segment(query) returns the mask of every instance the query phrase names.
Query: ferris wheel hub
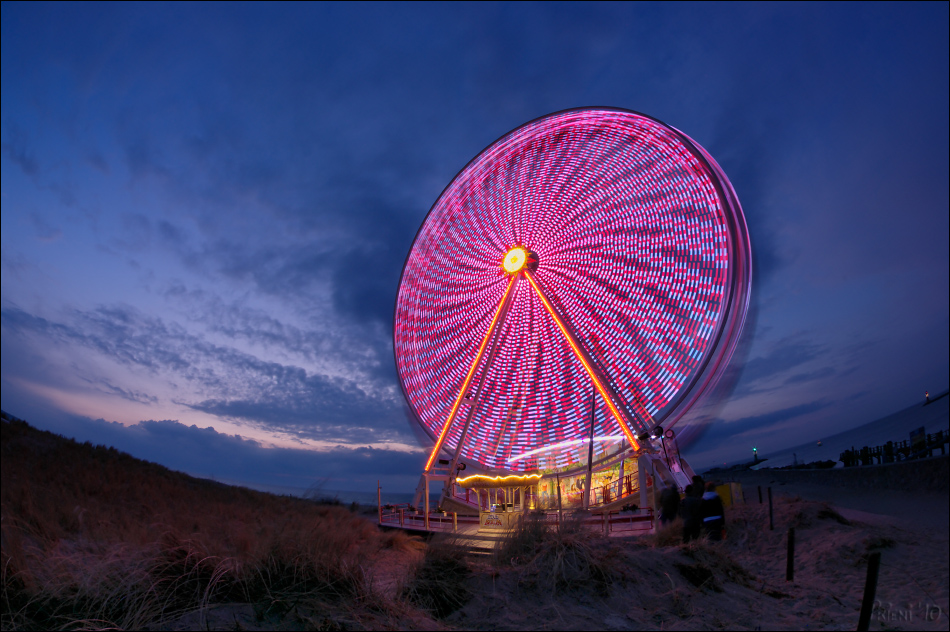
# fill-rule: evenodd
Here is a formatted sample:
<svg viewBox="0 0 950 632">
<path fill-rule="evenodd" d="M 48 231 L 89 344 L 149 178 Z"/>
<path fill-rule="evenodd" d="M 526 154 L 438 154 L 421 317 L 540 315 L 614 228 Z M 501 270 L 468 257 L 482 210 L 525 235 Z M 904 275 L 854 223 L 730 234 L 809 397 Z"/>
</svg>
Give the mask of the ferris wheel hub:
<svg viewBox="0 0 950 632">
<path fill-rule="evenodd" d="M 520 246 L 516 246 L 508 251 L 503 259 L 502 266 L 507 273 L 514 275 L 525 269 L 532 271 L 536 270 L 538 262 L 538 257 L 536 253 Z"/>
</svg>

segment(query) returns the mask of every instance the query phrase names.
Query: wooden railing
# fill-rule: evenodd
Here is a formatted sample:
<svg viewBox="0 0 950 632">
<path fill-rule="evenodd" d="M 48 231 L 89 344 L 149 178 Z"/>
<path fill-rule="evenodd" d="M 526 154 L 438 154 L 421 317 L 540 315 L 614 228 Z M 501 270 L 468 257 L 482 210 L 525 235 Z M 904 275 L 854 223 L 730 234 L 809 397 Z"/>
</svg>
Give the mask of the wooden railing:
<svg viewBox="0 0 950 632">
<path fill-rule="evenodd" d="M 412 530 L 450 532 L 458 531 L 459 525 L 479 525 L 479 516 L 471 516 L 459 515 L 455 512 L 444 512 L 430 511 L 427 517 L 423 512 L 414 510 L 407 504 L 387 505 L 380 508 L 379 517 L 379 525 L 389 527 L 398 527 Z"/>
<path fill-rule="evenodd" d="M 460 515 L 454 512 L 430 512 L 427 518 L 423 513 L 411 509 L 407 503 L 402 505 L 388 505 L 380 507 L 379 522 L 380 526 L 432 532 L 458 532 L 460 526 L 478 526 L 480 517 Z M 606 534 L 617 532 L 648 532 L 654 529 L 654 513 L 651 507 L 636 512 L 624 511 L 589 514 L 580 519 L 582 526 L 601 529 Z M 534 512 L 534 516 L 541 517 L 543 521 L 555 527 L 559 525 L 562 514 L 556 511 Z M 569 519 L 578 520 L 575 515 Z"/>
<path fill-rule="evenodd" d="M 593 492 L 594 496 L 591 502 L 591 508 L 612 503 L 623 498 L 629 497 L 639 493 L 639 485 L 635 474 L 628 474 L 623 479 L 623 483 L 622 487 L 618 484 L 620 480 L 612 481 L 598 488 L 594 488 Z"/>
</svg>

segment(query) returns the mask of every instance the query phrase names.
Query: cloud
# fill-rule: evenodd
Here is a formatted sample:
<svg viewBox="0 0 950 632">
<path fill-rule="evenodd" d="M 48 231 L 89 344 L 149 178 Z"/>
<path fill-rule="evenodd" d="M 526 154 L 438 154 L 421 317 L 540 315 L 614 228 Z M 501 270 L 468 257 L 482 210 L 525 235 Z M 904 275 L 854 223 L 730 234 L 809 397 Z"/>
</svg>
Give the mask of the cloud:
<svg viewBox="0 0 950 632">
<path fill-rule="evenodd" d="M 32 177 L 38 175 L 39 171 L 39 165 L 32 151 L 30 150 L 27 135 L 20 127 L 8 124 L 6 127 L 7 135 L 7 141 L 0 143 L 0 147 L 5 155 L 27 175 Z"/>
<path fill-rule="evenodd" d="M 746 362 L 734 394 L 736 399 L 755 393 L 767 392 L 781 386 L 774 384 L 765 384 L 774 378 L 780 377 L 796 368 L 818 360 L 828 353 L 828 349 L 823 345 L 814 342 L 801 333 L 796 333 L 778 340 L 765 354 L 754 357 Z M 814 371 L 787 377 L 785 383 L 817 378 L 807 376 L 821 372 L 821 377 L 833 374 L 837 370 L 831 367 L 823 367 Z M 829 368 L 832 373 L 826 373 Z"/>
<path fill-rule="evenodd" d="M 197 324 L 208 334 L 234 345 L 248 344 L 266 352 L 283 363 L 301 362 L 308 370 L 346 379 L 368 392 L 391 391 L 394 385 L 389 325 L 358 322 L 355 318 L 342 318 L 335 314 L 328 299 L 322 305 L 318 298 L 327 293 L 318 283 L 310 304 L 291 301 L 292 307 L 306 312 L 303 318 L 281 309 L 283 301 L 280 295 L 269 296 L 250 305 L 246 297 L 227 301 L 215 292 L 202 289 L 190 289 L 179 282 L 168 286 L 163 294 L 187 322 Z M 296 297 L 298 292 L 287 292 L 288 297 Z M 295 321 L 280 318 L 281 314 Z"/>
<path fill-rule="evenodd" d="M 812 371 L 795 374 L 786 379 L 785 384 L 792 384 L 810 382 L 816 380 L 829 378 L 837 374 L 837 370 L 834 368 L 829 366 L 825 366 Z"/>
<path fill-rule="evenodd" d="M 60 238 L 63 234 L 61 229 L 50 224 L 44 216 L 34 210 L 28 215 L 35 232 L 36 238 L 43 242 L 51 242 Z"/>
<path fill-rule="evenodd" d="M 721 462 L 722 458 L 731 459 L 739 452 L 746 454 L 746 446 L 750 447 L 762 439 L 766 433 L 773 433 L 786 422 L 823 410 L 831 406 L 832 402 L 825 400 L 813 401 L 765 413 L 741 418 L 734 421 L 727 421 L 720 419 L 704 419 L 694 431 L 701 436 L 701 443 L 698 436 L 690 435 L 690 450 L 684 449 L 684 453 L 692 460 L 695 454 L 696 461 L 693 465 L 701 468 L 703 463 Z"/>
<path fill-rule="evenodd" d="M 32 315 L 12 305 L 1 310 L 6 345 L 9 334 L 21 339 L 31 337 L 62 348 L 74 348 L 85 354 L 89 351 L 127 368 L 131 374 L 151 376 L 154 392 L 146 393 L 123 386 L 121 373 L 82 379 L 99 389 L 133 401 L 152 402 L 164 392 L 178 403 L 192 409 L 232 419 L 243 420 L 273 431 L 287 432 L 303 438 L 348 443 L 412 442 L 401 403 L 392 388 L 369 392 L 360 389 L 353 380 L 307 372 L 300 367 L 262 359 L 228 346 L 211 343 L 202 336 L 124 306 L 101 307 L 91 311 L 72 311 L 67 322 L 56 322 Z M 282 342 L 288 348 L 301 333 L 292 331 Z M 169 389 L 160 384 L 184 383 L 185 389 Z"/>
<path fill-rule="evenodd" d="M 154 404 L 158 402 L 158 398 L 153 395 L 132 389 L 124 389 L 112 384 L 101 378 L 95 379 L 82 375 L 79 379 L 87 383 L 101 391 L 108 394 L 117 396 L 128 401 L 143 404 Z"/>
</svg>

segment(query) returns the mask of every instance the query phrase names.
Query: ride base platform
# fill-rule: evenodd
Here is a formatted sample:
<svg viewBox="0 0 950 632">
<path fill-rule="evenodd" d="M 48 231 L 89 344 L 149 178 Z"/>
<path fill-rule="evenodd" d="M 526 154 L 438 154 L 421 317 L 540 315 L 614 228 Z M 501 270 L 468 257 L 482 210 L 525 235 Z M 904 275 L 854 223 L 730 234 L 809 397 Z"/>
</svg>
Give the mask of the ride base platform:
<svg viewBox="0 0 950 632">
<path fill-rule="evenodd" d="M 473 553 L 490 553 L 498 543 L 504 540 L 509 530 L 517 524 L 512 511 L 500 515 L 507 517 L 507 521 L 501 521 L 508 527 L 496 528 L 486 527 L 479 515 L 463 515 L 456 512 L 430 511 L 427 516 L 424 511 L 413 510 L 408 504 L 384 505 L 380 503 L 378 507 L 378 523 L 381 528 L 400 529 L 423 535 L 440 533 L 456 535 L 461 546 L 471 549 Z M 579 520 L 584 528 L 600 531 L 606 537 L 628 537 L 655 533 L 655 517 L 652 508 L 635 511 L 572 512 L 571 521 Z M 555 511 L 533 511 L 529 513 L 556 528 L 567 515 Z"/>
</svg>

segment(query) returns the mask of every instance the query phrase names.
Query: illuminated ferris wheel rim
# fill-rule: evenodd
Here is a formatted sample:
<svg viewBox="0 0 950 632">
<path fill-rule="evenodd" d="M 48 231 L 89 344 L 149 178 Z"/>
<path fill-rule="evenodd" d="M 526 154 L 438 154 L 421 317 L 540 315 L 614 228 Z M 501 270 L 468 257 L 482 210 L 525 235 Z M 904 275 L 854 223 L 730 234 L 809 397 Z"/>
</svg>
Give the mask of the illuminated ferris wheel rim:
<svg viewBox="0 0 950 632">
<path fill-rule="evenodd" d="M 426 423 L 407 387 L 406 367 L 400 361 L 398 344 L 398 312 L 408 268 L 421 237 L 425 232 L 434 213 L 440 210 L 447 195 L 461 185 L 472 167 L 480 165 L 490 153 L 497 154 L 506 149 L 506 142 L 517 137 L 519 133 L 543 122 L 575 114 L 596 116 L 608 114 L 639 118 L 672 134 L 704 169 L 720 203 L 728 238 L 729 268 L 722 310 L 697 370 L 693 370 L 687 383 L 678 388 L 675 396 L 656 417 L 650 416 L 647 432 L 636 433 L 642 438 L 661 423 L 668 428 L 675 424 L 715 383 L 724 371 L 733 351 L 746 316 L 751 286 L 751 251 L 744 216 L 731 184 L 717 163 L 704 149 L 683 133 L 655 118 L 635 111 L 613 107 L 584 107 L 564 110 L 538 117 L 502 135 L 475 156 L 455 175 L 438 196 L 418 229 L 402 269 L 394 309 L 394 353 L 400 385 L 416 420 L 428 435 L 440 442 L 448 429 L 448 422 L 440 434 Z M 525 243 L 509 243 L 497 266 L 512 279 L 508 290 L 520 278 L 527 278 L 541 301 L 547 303 L 544 292 L 530 274 L 539 266 L 539 257 Z M 521 453 L 505 460 L 510 463 L 549 449 L 550 445 Z M 634 436 L 617 414 L 617 419 L 631 443 L 637 445 Z M 612 434 L 595 437 L 595 441 L 617 437 Z M 611 406 L 610 397 L 602 393 L 606 405 Z M 556 309 L 551 308 L 550 313 L 557 320 Z M 577 440 L 570 439 L 560 443 L 571 444 Z M 570 335 L 566 330 L 564 334 L 570 344 Z M 584 363 L 582 350 L 577 357 Z M 463 397 L 459 392 L 456 408 Z M 472 365 L 473 372 L 478 363 Z"/>
</svg>

